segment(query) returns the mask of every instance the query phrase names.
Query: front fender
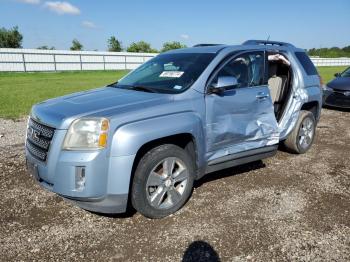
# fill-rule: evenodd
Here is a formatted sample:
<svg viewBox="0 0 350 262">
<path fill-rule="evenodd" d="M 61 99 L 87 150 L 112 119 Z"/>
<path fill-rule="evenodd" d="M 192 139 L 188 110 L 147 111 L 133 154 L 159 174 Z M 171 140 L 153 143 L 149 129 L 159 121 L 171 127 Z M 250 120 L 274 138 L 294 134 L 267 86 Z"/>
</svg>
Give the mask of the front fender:
<svg viewBox="0 0 350 262">
<path fill-rule="evenodd" d="M 146 119 L 124 124 L 117 129 L 113 136 L 111 150 L 111 156 L 113 157 L 135 155 L 143 145 L 154 140 L 174 135 L 186 133 L 193 136 L 196 144 L 198 164 L 203 164 L 204 159 L 205 145 L 203 127 L 202 121 L 199 116 L 192 112 L 191 111 L 161 116 L 154 118 Z"/>
</svg>

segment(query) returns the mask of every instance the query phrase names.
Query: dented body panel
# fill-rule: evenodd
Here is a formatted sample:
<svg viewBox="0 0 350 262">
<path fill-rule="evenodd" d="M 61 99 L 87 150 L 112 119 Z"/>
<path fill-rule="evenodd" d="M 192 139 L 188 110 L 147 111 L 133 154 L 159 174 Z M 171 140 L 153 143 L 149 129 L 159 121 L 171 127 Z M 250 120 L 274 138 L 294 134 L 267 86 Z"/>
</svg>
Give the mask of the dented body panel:
<svg viewBox="0 0 350 262">
<path fill-rule="evenodd" d="M 209 161 L 219 157 L 244 151 L 279 143 L 278 129 L 277 122 L 273 112 L 273 105 L 270 97 L 262 99 L 257 99 L 258 93 L 270 93 L 267 86 L 260 87 L 235 89 L 227 91 L 223 96 L 210 95 L 206 97 L 206 108 L 207 144 L 207 156 Z"/>
</svg>

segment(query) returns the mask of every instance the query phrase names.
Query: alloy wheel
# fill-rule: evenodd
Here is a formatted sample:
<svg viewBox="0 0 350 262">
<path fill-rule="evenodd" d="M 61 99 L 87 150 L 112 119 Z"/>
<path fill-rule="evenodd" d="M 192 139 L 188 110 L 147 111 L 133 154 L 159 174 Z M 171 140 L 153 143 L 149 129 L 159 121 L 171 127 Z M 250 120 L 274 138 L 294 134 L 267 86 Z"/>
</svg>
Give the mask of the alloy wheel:
<svg viewBox="0 0 350 262">
<path fill-rule="evenodd" d="M 176 157 L 167 157 L 155 166 L 150 173 L 147 180 L 146 185 L 147 198 L 151 206 L 152 206 L 158 209 L 165 209 L 170 208 L 180 202 L 185 191 L 189 177 L 189 173 L 188 169 L 182 160 Z"/>
<path fill-rule="evenodd" d="M 303 121 L 300 128 L 298 136 L 299 140 L 299 144 L 303 149 L 308 148 L 311 144 L 313 139 L 314 133 L 314 125 L 312 119 L 311 119 L 308 117 L 306 117 Z"/>
</svg>

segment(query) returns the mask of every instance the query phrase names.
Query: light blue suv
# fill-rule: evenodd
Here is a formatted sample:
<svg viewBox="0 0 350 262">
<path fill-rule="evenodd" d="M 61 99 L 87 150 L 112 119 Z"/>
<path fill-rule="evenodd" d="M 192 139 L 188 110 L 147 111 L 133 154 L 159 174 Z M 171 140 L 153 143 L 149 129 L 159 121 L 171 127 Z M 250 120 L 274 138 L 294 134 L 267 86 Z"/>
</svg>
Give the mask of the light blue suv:
<svg viewBox="0 0 350 262">
<path fill-rule="evenodd" d="M 33 106 L 28 124 L 26 147 L 27 169 L 43 187 L 58 194 L 85 209 L 102 213 L 124 213 L 129 204 L 146 217 L 160 218 L 175 212 L 185 204 L 191 194 L 194 181 L 211 172 L 272 156 L 276 153 L 278 145 L 282 142 L 289 151 L 296 153 L 305 153 L 313 143 L 317 121 L 320 116 L 322 96 L 320 81 L 317 71 L 305 52 L 287 43 L 267 41 L 251 40 L 241 45 L 234 46 L 220 45 L 198 45 L 194 47 L 170 51 L 159 55 L 145 63 L 114 84 L 96 89 L 49 100 Z"/>
</svg>

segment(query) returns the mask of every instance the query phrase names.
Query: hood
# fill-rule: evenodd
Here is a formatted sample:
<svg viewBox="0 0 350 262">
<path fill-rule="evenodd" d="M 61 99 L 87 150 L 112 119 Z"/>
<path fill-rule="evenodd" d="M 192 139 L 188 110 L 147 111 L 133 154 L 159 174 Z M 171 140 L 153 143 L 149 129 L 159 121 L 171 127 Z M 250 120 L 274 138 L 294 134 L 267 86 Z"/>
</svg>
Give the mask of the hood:
<svg viewBox="0 0 350 262">
<path fill-rule="evenodd" d="M 341 90 L 346 91 L 350 91 L 350 77 L 337 77 L 327 84 L 327 86 L 333 89 Z"/>
<path fill-rule="evenodd" d="M 97 89 L 76 93 L 69 95 L 51 99 L 35 105 L 32 109 L 31 116 L 35 119 L 50 126 L 61 129 L 68 128 L 68 125 L 76 118 L 87 116 L 107 116 L 113 112 L 120 112 L 131 111 L 158 105 L 167 101 L 169 101 L 169 95 L 163 94 L 143 92 L 110 87 L 104 87 Z"/>
</svg>

